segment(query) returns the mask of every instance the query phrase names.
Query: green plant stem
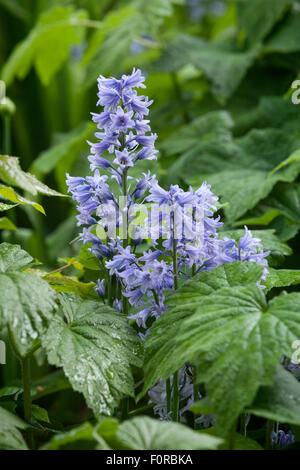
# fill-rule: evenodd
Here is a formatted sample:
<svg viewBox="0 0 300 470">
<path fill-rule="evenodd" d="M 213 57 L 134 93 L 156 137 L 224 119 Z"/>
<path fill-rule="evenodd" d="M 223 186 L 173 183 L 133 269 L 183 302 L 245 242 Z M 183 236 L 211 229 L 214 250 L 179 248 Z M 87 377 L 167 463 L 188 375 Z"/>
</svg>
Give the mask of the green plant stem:
<svg viewBox="0 0 300 470">
<path fill-rule="evenodd" d="M 122 218 L 123 238 L 123 242 L 125 249 L 128 245 L 128 229 L 127 208 L 127 170 L 124 170 L 124 172 L 122 176 L 122 186 L 124 201 L 125 203 L 123 208 L 122 206 Z M 128 316 L 129 309 L 128 300 L 125 296 L 122 297 L 123 313 L 124 315 Z M 125 211 L 123 210 L 126 209 Z"/>
<path fill-rule="evenodd" d="M 240 431 L 242 435 L 246 437 L 247 435 L 247 413 L 242 413 L 240 419 L 240 423 L 241 429 Z"/>
<path fill-rule="evenodd" d="M 23 390 L 24 412 L 24 420 L 28 423 L 30 423 L 32 415 L 32 406 L 30 388 L 30 357 L 26 357 L 21 360 L 22 370 Z M 32 432 L 28 431 L 26 434 L 27 442 L 30 449 L 34 449 L 34 441 Z"/>
<path fill-rule="evenodd" d="M 126 420 L 128 416 L 129 412 L 129 399 L 128 397 L 124 397 L 122 401 L 121 418 L 122 420 Z"/>
</svg>

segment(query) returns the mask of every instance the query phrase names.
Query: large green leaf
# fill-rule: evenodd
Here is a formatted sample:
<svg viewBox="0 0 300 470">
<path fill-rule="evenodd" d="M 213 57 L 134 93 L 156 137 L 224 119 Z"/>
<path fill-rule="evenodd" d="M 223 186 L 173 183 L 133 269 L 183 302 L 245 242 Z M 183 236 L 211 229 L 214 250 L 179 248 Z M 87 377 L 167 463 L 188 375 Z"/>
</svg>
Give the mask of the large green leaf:
<svg viewBox="0 0 300 470">
<path fill-rule="evenodd" d="M 86 19 L 86 13 L 82 10 L 74 11 L 74 7 L 64 7 L 56 6 L 41 15 L 36 25 L 25 39 L 17 45 L 11 54 L 2 71 L 2 78 L 8 85 L 16 78 L 23 79 L 28 73 L 33 64 L 43 84 L 47 85 L 50 81 L 52 77 L 69 57 L 69 52 L 72 45 L 80 43 L 82 36 L 82 29 L 80 26 L 80 19 Z"/>
<path fill-rule="evenodd" d="M 278 368 L 272 384 L 268 386 L 259 389 L 254 401 L 248 409 L 247 411 L 255 415 L 283 423 L 288 423 L 300 426 L 300 383 L 291 373 L 285 370 L 282 366 L 278 366 Z"/>
<path fill-rule="evenodd" d="M 15 186 L 31 193 L 35 195 L 39 193 L 42 194 L 52 196 L 64 196 L 56 191 L 51 189 L 47 186 L 39 181 L 35 176 L 29 173 L 24 172 L 20 167 L 18 158 L 5 155 L 0 155 L 0 179 L 6 183 L 4 184 L 9 184 Z M 15 202 L 20 202 L 18 201 L 12 201 Z"/>
<path fill-rule="evenodd" d="M 268 304 L 262 291 L 255 285 L 249 287 L 227 287 L 219 289 L 212 295 L 201 295 L 201 289 L 197 300 L 193 298 L 193 304 L 186 304 L 186 296 L 180 297 L 180 291 L 168 302 L 174 306 L 154 323 L 146 340 L 145 375 L 145 390 L 151 387 L 160 378 L 167 378 L 189 360 L 197 366 L 199 380 L 205 383 L 208 398 L 217 417 L 217 423 L 220 429 L 227 431 L 243 409 L 251 404 L 259 387 L 263 385 L 271 385 L 281 354 L 292 355 L 292 344 L 300 335 L 300 294 L 296 293 L 277 297 Z M 213 270 L 211 274 L 213 279 L 216 275 Z"/>
<path fill-rule="evenodd" d="M 83 450 L 94 449 L 97 442 L 101 439 L 94 431 L 92 425 L 88 422 L 87 422 L 65 433 L 55 435 L 48 443 L 43 446 L 42 450 Z M 107 446 L 106 449 L 110 449 Z"/>
<path fill-rule="evenodd" d="M 170 450 L 217 449 L 222 442 L 222 439 L 203 433 L 199 433 L 192 430 L 188 427 L 179 423 L 163 422 L 144 416 L 140 416 L 124 422 L 120 425 L 117 434 L 117 440 L 119 444 L 118 448 L 122 449 L 137 450 Z"/>
<path fill-rule="evenodd" d="M 13 245 L 3 242 L 0 246 L 0 324 L 3 326 L 8 326 L 16 344 L 16 348 L 21 356 L 25 355 L 33 345 L 38 336 L 44 331 L 55 307 L 55 292 L 51 289 L 46 281 L 35 275 L 22 272 L 32 262 L 32 258 L 23 250 L 17 245 Z"/>
<path fill-rule="evenodd" d="M 234 140 L 209 142 L 195 147 L 178 159 L 168 172 L 168 181 L 181 179 L 197 188 L 206 179 L 211 185 L 214 192 L 222 196 L 229 205 L 224 211 L 231 222 L 241 217 L 247 211 L 253 208 L 257 203 L 268 195 L 276 183 L 280 181 L 291 182 L 296 178 L 300 171 L 300 139 L 295 137 L 280 130 L 266 129 L 264 130 L 253 130 L 243 137 Z M 284 167 L 281 163 L 285 162 Z"/>
<path fill-rule="evenodd" d="M 191 64 L 204 72 L 211 86 L 212 91 L 217 98 L 224 102 L 233 94 L 258 55 L 260 48 L 256 47 L 245 52 L 230 48 L 217 43 L 209 42 L 196 36 L 192 36 L 180 34 L 172 41 L 167 46 L 157 65 L 157 69 L 167 72 L 174 72 L 186 65 Z"/>
<path fill-rule="evenodd" d="M 237 1 L 237 7 L 239 23 L 246 32 L 249 38 L 254 41 L 258 41 L 264 38 L 283 15 L 287 7 L 291 5 L 292 0 L 267 0 L 265 5 L 262 5 L 261 0 L 253 0 L 249 1 Z"/>
<path fill-rule="evenodd" d="M 58 367 L 63 367 L 65 373 L 74 389 L 83 393 L 88 404 L 97 416 L 111 413 L 123 395 L 134 395 L 134 385 L 130 365 L 141 366 L 141 344 L 138 336 L 128 323 L 126 318 L 100 301 L 84 301 L 79 297 L 64 294 L 60 296 L 63 311 L 66 321 L 59 315 L 54 316 L 47 331 L 42 338 L 42 343 L 46 350 L 49 362 Z"/>
<path fill-rule="evenodd" d="M 25 429 L 27 425 L 17 416 L 11 413 L 4 408 L 0 407 L 0 450 L 26 450 L 27 448 L 26 444 L 19 429 Z"/>
</svg>

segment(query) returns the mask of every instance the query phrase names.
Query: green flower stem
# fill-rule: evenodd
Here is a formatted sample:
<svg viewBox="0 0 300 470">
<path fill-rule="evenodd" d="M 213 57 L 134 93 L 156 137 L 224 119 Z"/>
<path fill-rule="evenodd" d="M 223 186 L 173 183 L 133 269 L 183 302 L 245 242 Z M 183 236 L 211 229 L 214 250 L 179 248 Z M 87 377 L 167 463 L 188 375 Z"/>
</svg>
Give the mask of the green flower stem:
<svg viewBox="0 0 300 470">
<path fill-rule="evenodd" d="M 176 371 L 173 376 L 173 421 L 178 423 L 179 419 L 179 382 L 178 371 Z M 175 214 L 173 211 L 173 262 L 174 284 L 174 289 L 177 290 L 178 288 L 178 277 L 177 254 L 177 243 L 175 229 Z"/>
<path fill-rule="evenodd" d="M 124 170 L 124 172 L 122 176 L 122 186 L 123 194 L 125 202 L 125 207 L 123 207 L 122 210 L 122 217 L 123 221 L 122 225 L 123 231 L 123 241 L 125 249 L 127 247 L 129 242 L 128 239 L 128 219 L 127 210 L 125 212 L 124 209 L 125 208 L 127 209 L 127 170 Z M 124 315 L 128 316 L 129 307 L 128 303 L 128 299 L 124 296 L 122 297 L 123 313 Z"/>
<path fill-rule="evenodd" d="M 31 419 L 32 415 L 32 405 L 30 389 L 30 357 L 40 346 L 39 342 L 28 352 L 26 356 L 22 357 L 19 351 L 13 334 L 10 328 L 8 326 L 8 331 L 11 345 L 16 355 L 21 362 L 21 366 L 23 387 L 23 392 L 24 414 L 24 420 L 29 423 Z M 26 435 L 27 442 L 30 449 L 34 449 L 34 441 L 32 432 L 28 431 Z"/>
</svg>

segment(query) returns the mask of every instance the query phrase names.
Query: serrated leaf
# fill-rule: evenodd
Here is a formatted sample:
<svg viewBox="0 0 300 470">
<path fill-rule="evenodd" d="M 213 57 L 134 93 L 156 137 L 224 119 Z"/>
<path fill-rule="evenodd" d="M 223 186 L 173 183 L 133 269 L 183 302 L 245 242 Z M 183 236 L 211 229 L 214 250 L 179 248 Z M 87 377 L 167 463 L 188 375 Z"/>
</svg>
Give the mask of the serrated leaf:
<svg viewBox="0 0 300 470">
<path fill-rule="evenodd" d="M 288 287 L 288 286 L 300 284 L 300 270 L 294 270 L 284 269 L 280 270 L 269 268 L 266 280 L 263 283 L 268 290 L 274 287 Z"/>
<path fill-rule="evenodd" d="M 258 41 L 264 38 L 283 15 L 286 9 L 291 5 L 292 1 L 290 0 L 268 0 L 268 3 L 263 8 L 262 5 L 261 0 L 251 0 L 250 2 L 246 1 L 238 1 L 237 4 L 238 19 L 241 26 L 246 32 L 250 40 Z"/>
<path fill-rule="evenodd" d="M 139 450 L 170 450 L 217 449 L 222 442 L 222 439 L 203 433 L 198 433 L 183 425 L 178 423 L 164 422 L 144 416 L 140 416 L 124 422 L 120 424 L 116 436 L 119 443 L 120 449 Z"/>
<path fill-rule="evenodd" d="M 300 148 L 300 139 L 281 130 L 265 129 L 263 130 L 253 130 L 242 138 L 210 142 L 196 146 L 181 157 L 176 162 L 168 171 L 168 179 L 174 184 L 175 180 L 182 179 L 196 188 L 200 186 L 205 180 L 212 185 L 212 189 L 217 195 L 222 196 L 229 205 L 224 211 L 230 222 L 235 221 L 268 195 L 276 184 L 281 181 L 290 182 L 295 180 L 300 171 L 300 162 L 298 158 L 272 175 L 273 170 Z"/>
<path fill-rule="evenodd" d="M 39 204 L 33 201 L 31 201 L 17 194 L 13 188 L 6 186 L 0 185 L 0 195 L 4 198 L 10 201 L 23 205 L 30 205 L 40 212 L 45 215 L 45 212 L 43 207 Z"/>
<path fill-rule="evenodd" d="M 266 387 L 262 387 L 259 389 L 254 401 L 247 410 L 249 412 L 255 415 L 283 423 L 288 423 L 300 426 L 300 384 L 296 378 L 289 372 L 285 370 L 282 366 L 278 366 L 272 385 Z"/>
<path fill-rule="evenodd" d="M 4 67 L 2 73 L 2 79 L 9 85 L 16 78 L 23 79 L 28 73 L 33 64 L 43 84 L 48 85 L 52 77 L 69 57 L 70 47 L 74 44 L 78 44 L 82 38 L 82 27 L 75 23 L 79 20 L 86 18 L 86 13 L 82 10 L 74 11 L 74 7 L 65 7 L 55 6 L 41 15 L 37 23 L 26 38 L 15 47 Z"/>
<path fill-rule="evenodd" d="M 59 296 L 63 303 L 62 307 L 67 323 L 58 315 L 54 316 L 47 331 L 42 338 L 42 343 L 46 350 L 49 362 L 58 367 L 63 367 L 65 373 L 74 389 L 83 393 L 88 404 L 97 416 L 111 413 L 124 394 L 133 396 L 134 392 L 133 380 L 130 368 L 131 365 L 141 365 L 141 344 L 138 336 L 128 323 L 126 318 L 119 314 L 113 309 L 99 302 L 90 300 L 84 301 L 76 295 L 64 295 Z"/>
<path fill-rule="evenodd" d="M 282 353 L 290 357 L 293 351 L 292 344 L 300 335 L 300 294 L 296 293 L 274 298 L 268 305 L 262 291 L 257 286 L 247 287 L 235 287 L 218 289 L 213 295 L 200 295 L 193 305 L 186 305 L 186 298 L 176 294 L 173 304 L 174 308 L 167 311 L 152 327 L 145 343 L 146 350 L 145 365 L 145 390 L 154 385 L 159 378 L 167 378 L 186 362 L 193 362 L 197 367 L 197 373 L 205 385 L 209 401 L 217 418 L 217 426 L 226 433 L 243 408 L 251 404 L 259 387 L 271 384 Z M 216 275 L 211 271 L 212 279 Z"/>
<path fill-rule="evenodd" d="M 9 184 L 29 192 L 34 195 L 37 195 L 38 193 L 51 196 L 65 196 L 57 191 L 51 189 L 47 186 L 41 182 L 33 175 L 29 173 L 24 172 L 21 168 L 19 164 L 19 158 L 5 155 L 0 155 L 0 178 L 6 183 L 4 184 Z M 15 202 L 20 202 L 18 201 L 12 201 Z"/>
<path fill-rule="evenodd" d="M 25 269 L 32 265 L 34 261 L 32 257 L 24 250 L 18 245 L 14 245 L 7 243 L 0 243 L 0 273 L 20 271 Z"/>
<path fill-rule="evenodd" d="M 14 339 L 18 353 L 23 357 L 33 345 L 38 336 L 44 331 L 55 307 L 55 294 L 48 284 L 38 276 L 31 274 L 19 272 L 32 263 L 32 258 L 23 250 L 17 245 L 11 245 L 3 242 L 0 246 L 0 324 L 9 328 Z"/>
<path fill-rule="evenodd" d="M 0 408 L 0 450 L 26 450 L 27 446 L 19 430 L 20 429 L 24 430 L 27 426 L 27 424 L 14 414 L 1 407 Z"/>
<path fill-rule="evenodd" d="M 47 274 L 43 277 L 56 292 L 64 292 L 62 293 L 72 292 L 81 296 L 86 297 L 94 293 L 94 289 L 95 285 L 94 283 L 84 283 L 73 277 L 65 276 L 60 273 L 54 273 L 52 274 Z"/>
<path fill-rule="evenodd" d="M 216 136 L 221 137 L 225 139 L 232 134 L 230 131 L 233 126 L 233 121 L 230 115 L 227 111 L 213 111 L 195 119 L 190 123 L 182 127 L 175 132 L 160 145 L 160 148 L 169 154 L 172 155 L 180 154 L 192 148 L 201 141 L 206 142 L 216 138 Z"/>
<path fill-rule="evenodd" d="M 17 230 L 17 228 L 13 222 L 9 219 L 6 217 L 2 217 L 4 218 L 0 218 L 0 230 L 9 230 L 13 231 Z"/>
<path fill-rule="evenodd" d="M 281 23 L 276 30 L 270 37 L 267 41 L 264 47 L 266 52 L 273 52 L 288 53 L 295 52 L 299 51 L 300 47 L 299 43 L 300 39 L 300 17 L 299 13 L 295 13 L 289 15 L 284 22 Z"/>
<path fill-rule="evenodd" d="M 168 44 L 162 56 L 157 63 L 157 68 L 161 71 L 170 72 L 174 72 L 187 65 L 192 65 L 199 69 L 203 70 L 211 86 L 212 92 L 217 98 L 224 102 L 232 95 L 239 85 L 244 77 L 247 71 L 254 62 L 260 51 L 260 47 L 258 46 L 245 52 L 215 43 L 207 41 L 197 36 L 190 36 L 186 34 L 179 34 L 175 39 Z"/>
</svg>

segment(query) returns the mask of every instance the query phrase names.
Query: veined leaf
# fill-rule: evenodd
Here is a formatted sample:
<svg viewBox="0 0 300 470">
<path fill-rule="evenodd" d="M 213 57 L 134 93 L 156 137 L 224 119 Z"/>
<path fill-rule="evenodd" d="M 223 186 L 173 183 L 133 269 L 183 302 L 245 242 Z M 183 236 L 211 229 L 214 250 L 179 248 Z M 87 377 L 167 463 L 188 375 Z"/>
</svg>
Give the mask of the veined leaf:
<svg viewBox="0 0 300 470">
<path fill-rule="evenodd" d="M 246 32 L 249 38 L 254 41 L 258 41 L 262 39 L 270 32 L 273 27 L 280 19 L 283 15 L 286 9 L 292 4 L 292 0 L 268 0 L 266 8 L 262 8 L 261 0 L 251 0 L 250 2 L 244 1 L 238 1 L 237 4 L 238 17 L 240 25 Z"/>
<path fill-rule="evenodd" d="M 84 283 L 73 277 L 66 276 L 60 273 L 55 273 L 51 274 L 49 273 L 43 277 L 55 291 L 60 292 L 66 293 L 68 292 L 72 292 L 81 296 L 86 297 L 94 294 L 94 290 L 95 284 L 93 283 Z"/>
<path fill-rule="evenodd" d="M 218 99 L 224 102 L 232 95 L 239 85 L 244 77 L 247 71 L 254 62 L 260 51 L 260 46 L 257 46 L 245 52 L 215 43 L 209 42 L 196 36 L 191 36 L 184 34 L 179 34 L 175 39 L 168 44 L 163 54 L 157 64 L 157 69 L 167 72 L 173 72 L 189 64 L 194 66 L 203 71 L 211 85 L 212 92 Z"/>
<path fill-rule="evenodd" d="M 92 450 L 95 446 L 95 442 L 93 436 L 93 428 L 89 421 L 65 433 L 55 435 L 50 441 L 43 446 L 42 450 L 48 450 L 71 449 L 73 450 L 78 449 L 91 448 Z"/>
<path fill-rule="evenodd" d="M 28 352 L 37 338 L 45 329 L 55 306 L 55 294 L 46 281 L 42 280 L 39 276 L 22 272 L 32 262 L 32 258 L 23 250 L 17 245 L 13 245 L 3 242 L 0 246 L 0 324 L 9 328 L 14 339 L 19 355 L 24 356 Z"/>
<path fill-rule="evenodd" d="M 27 446 L 19 429 L 24 429 L 27 427 L 26 423 L 16 416 L 0 406 L 0 450 L 27 450 Z"/>
<path fill-rule="evenodd" d="M 241 138 L 224 141 L 224 140 L 199 144 L 178 159 L 170 169 L 168 173 L 168 181 L 172 180 L 173 185 L 175 180 L 181 179 L 197 188 L 205 180 L 212 185 L 212 190 L 230 204 L 224 211 L 231 223 L 244 215 L 245 212 L 255 207 L 257 203 L 268 195 L 276 184 L 281 181 L 290 182 L 295 180 L 300 171 L 300 160 L 295 160 L 272 175 L 272 170 L 289 157 L 300 148 L 300 139 L 281 130 L 265 129 L 263 130 L 253 130 Z"/>
<path fill-rule="evenodd" d="M 249 412 L 255 415 L 283 423 L 288 423 L 300 426 L 300 384 L 296 378 L 289 372 L 279 365 L 272 384 L 270 386 L 262 387 L 259 389 L 254 401 L 247 410 Z"/>
<path fill-rule="evenodd" d="M 243 408 L 251 404 L 260 386 L 271 384 L 282 353 L 290 357 L 293 351 L 292 344 L 300 336 L 300 294 L 296 293 L 277 297 L 268 304 L 262 291 L 252 283 L 252 287 L 230 287 L 218 289 L 213 295 L 199 295 L 192 305 L 187 305 L 185 296 L 181 299 L 179 290 L 174 297 L 169 299 L 169 304 L 173 303 L 173 308 L 169 310 L 153 325 L 145 343 L 146 350 L 145 365 L 145 391 L 155 384 L 159 378 L 167 378 L 188 361 L 196 365 L 199 378 L 205 385 L 209 401 L 217 418 L 217 426 L 226 433 Z M 213 280 L 216 275 L 215 270 L 210 273 Z"/>
<path fill-rule="evenodd" d="M 57 191 L 51 189 L 47 186 L 39 181 L 35 176 L 29 173 L 24 172 L 20 167 L 18 158 L 5 155 L 0 155 L 0 178 L 6 183 L 22 189 L 31 193 L 35 195 L 39 193 L 42 194 L 52 196 L 65 196 Z"/>
<path fill-rule="evenodd" d="M 120 424 L 116 437 L 119 444 L 118 448 L 122 449 L 137 450 L 170 450 L 217 449 L 219 445 L 223 442 L 220 438 L 203 433 L 198 433 L 183 425 L 178 423 L 164 422 L 144 416 L 141 416 L 128 420 Z"/>
<path fill-rule="evenodd" d="M 130 365 L 141 366 L 141 345 L 138 336 L 128 323 L 126 319 L 111 308 L 96 301 L 84 301 L 78 296 L 65 294 L 60 296 L 63 312 L 66 318 L 66 322 L 58 315 L 54 316 L 47 331 L 42 338 L 42 343 L 46 350 L 49 362 L 58 367 L 63 367 L 65 373 L 74 389 L 84 394 L 88 404 L 97 416 L 111 413 L 124 394 L 133 396 L 134 388 Z"/>
<path fill-rule="evenodd" d="M 169 154 L 172 155 L 180 154 L 192 148 L 199 143 L 199 141 L 207 142 L 216 138 L 216 136 L 221 137 L 225 139 L 231 136 L 231 129 L 233 126 L 233 121 L 229 113 L 225 111 L 213 111 L 195 119 L 189 124 L 185 125 L 175 132 L 161 144 L 160 148 Z"/>
<path fill-rule="evenodd" d="M 265 47 L 266 52 L 273 52 L 288 53 L 295 52 L 299 51 L 300 47 L 299 43 L 300 39 L 300 17 L 299 13 L 294 13 L 289 16 L 277 29 L 266 42 Z"/>
<path fill-rule="evenodd" d="M 23 79 L 28 73 L 33 64 L 41 80 L 44 85 L 48 85 L 52 77 L 69 57 L 70 47 L 74 44 L 78 44 L 82 38 L 82 27 L 77 24 L 79 19 L 86 19 L 86 14 L 83 10 L 75 11 L 73 7 L 65 7 L 55 6 L 41 15 L 36 25 L 25 39 L 16 46 L 4 67 L 2 73 L 2 79 L 9 85 L 16 78 Z"/>
</svg>

